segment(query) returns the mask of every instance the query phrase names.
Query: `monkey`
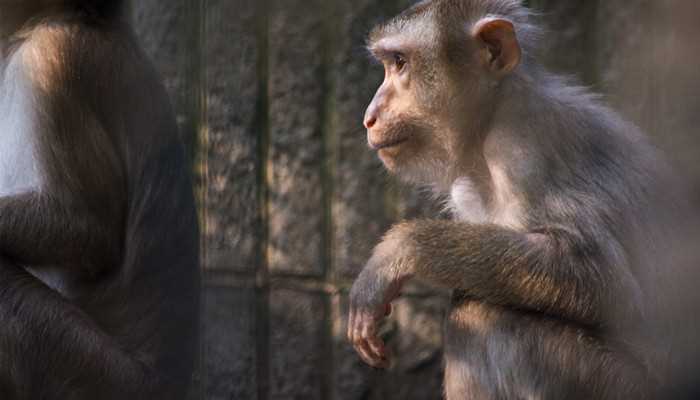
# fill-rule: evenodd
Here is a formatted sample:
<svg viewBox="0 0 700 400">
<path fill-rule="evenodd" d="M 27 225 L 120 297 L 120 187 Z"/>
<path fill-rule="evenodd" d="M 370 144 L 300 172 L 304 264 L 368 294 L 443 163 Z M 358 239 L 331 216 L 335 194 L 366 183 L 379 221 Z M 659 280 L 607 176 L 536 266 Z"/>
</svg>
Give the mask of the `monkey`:
<svg viewBox="0 0 700 400">
<path fill-rule="evenodd" d="M 199 305 L 199 230 L 189 163 L 164 86 L 129 25 L 126 0 L 0 0 L 0 399 L 180 399 L 186 397 L 196 358 Z"/>
<path fill-rule="evenodd" d="M 408 280 L 419 279 L 453 291 L 444 327 L 444 395 L 448 400 L 515 399 L 633 399 L 671 398 L 666 390 L 674 361 L 670 341 L 674 325 L 659 322 L 667 308 L 680 304 L 672 298 L 671 225 L 681 220 L 682 199 L 676 199 L 671 166 L 638 128 L 609 108 L 599 96 L 566 78 L 552 73 L 538 62 L 537 44 L 546 37 L 531 12 L 517 0 L 425 0 L 372 30 L 367 41 L 370 53 L 384 68 L 385 76 L 364 116 L 368 144 L 389 172 L 408 183 L 427 187 L 444 199 L 452 219 L 423 219 L 400 222 L 387 232 L 356 279 L 349 293 L 348 338 L 363 361 L 376 368 L 390 367 L 390 354 L 377 329 Z"/>
</svg>

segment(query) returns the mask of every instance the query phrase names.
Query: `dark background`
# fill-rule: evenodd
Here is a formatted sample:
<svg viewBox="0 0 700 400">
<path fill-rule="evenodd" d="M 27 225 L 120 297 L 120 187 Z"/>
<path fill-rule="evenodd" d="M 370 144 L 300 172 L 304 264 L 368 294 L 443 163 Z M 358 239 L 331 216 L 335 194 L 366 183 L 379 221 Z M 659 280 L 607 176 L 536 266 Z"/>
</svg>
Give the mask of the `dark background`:
<svg viewBox="0 0 700 400">
<path fill-rule="evenodd" d="M 382 76 L 380 68 L 371 64 L 363 48 L 364 38 L 373 24 L 390 16 L 412 3 L 406 0 L 134 0 L 131 5 L 138 35 L 163 75 L 178 115 L 178 122 L 192 152 L 202 224 L 203 274 L 202 350 L 193 399 L 350 399 L 439 399 L 441 395 L 441 325 L 446 294 L 416 285 L 399 301 L 387 330 L 397 361 L 389 372 L 376 372 L 360 363 L 345 338 L 346 293 L 382 233 L 398 219 L 438 215 L 438 210 L 413 190 L 402 186 L 385 174 L 375 156 L 366 148 L 362 114 Z M 690 0 L 530 0 L 529 5 L 542 13 L 541 19 L 551 28 L 542 53 L 551 69 L 577 75 L 581 82 L 606 95 L 606 101 L 649 133 L 676 163 L 679 171 L 688 175 L 695 194 L 700 193 L 700 75 L 699 2 Z"/>
</svg>

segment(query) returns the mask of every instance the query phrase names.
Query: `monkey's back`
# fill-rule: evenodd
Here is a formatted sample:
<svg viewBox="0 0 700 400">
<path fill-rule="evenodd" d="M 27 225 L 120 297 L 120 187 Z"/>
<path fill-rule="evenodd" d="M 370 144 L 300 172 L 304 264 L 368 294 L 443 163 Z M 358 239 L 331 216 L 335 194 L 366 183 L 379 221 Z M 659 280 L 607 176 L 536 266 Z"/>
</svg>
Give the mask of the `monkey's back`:
<svg viewBox="0 0 700 400">
<path fill-rule="evenodd" d="M 122 145 L 127 195 L 122 266 L 115 280 L 106 283 L 111 286 L 118 285 L 121 289 L 114 292 L 128 297 L 129 310 L 119 298 L 107 299 L 106 305 L 113 310 L 112 317 L 106 319 L 108 324 L 118 320 L 122 326 L 114 327 L 114 335 L 124 339 L 123 345 L 144 356 L 144 361 L 155 365 L 170 381 L 171 395 L 185 397 L 184 389 L 189 385 L 197 349 L 200 280 L 199 269 L 199 228 L 194 196 L 190 162 L 179 134 L 168 96 L 155 69 L 132 37 L 130 42 L 123 44 L 121 71 L 124 97 L 111 100 L 132 124 L 126 126 L 118 124 L 120 115 L 114 114 L 115 142 L 123 138 Z M 98 320 L 102 319 L 103 311 L 98 311 L 95 316 Z"/>
</svg>

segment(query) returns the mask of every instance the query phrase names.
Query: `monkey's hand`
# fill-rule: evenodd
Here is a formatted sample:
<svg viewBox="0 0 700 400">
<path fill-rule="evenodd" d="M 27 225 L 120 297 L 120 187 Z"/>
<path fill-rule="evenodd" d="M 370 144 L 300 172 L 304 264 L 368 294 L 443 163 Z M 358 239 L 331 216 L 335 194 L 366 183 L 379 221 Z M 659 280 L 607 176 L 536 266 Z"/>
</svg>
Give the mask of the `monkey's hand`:
<svg viewBox="0 0 700 400">
<path fill-rule="evenodd" d="M 391 302 L 399 296 L 401 288 L 409 276 L 403 273 L 405 269 L 400 266 L 408 259 L 400 253 L 402 239 L 396 230 L 392 230 L 382 242 L 375 249 L 373 255 L 355 282 L 350 293 L 350 305 L 348 327 L 348 338 L 364 361 L 375 368 L 388 368 L 390 364 L 388 351 L 383 341 L 378 335 L 378 327 L 381 321 L 391 313 Z"/>
</svg>

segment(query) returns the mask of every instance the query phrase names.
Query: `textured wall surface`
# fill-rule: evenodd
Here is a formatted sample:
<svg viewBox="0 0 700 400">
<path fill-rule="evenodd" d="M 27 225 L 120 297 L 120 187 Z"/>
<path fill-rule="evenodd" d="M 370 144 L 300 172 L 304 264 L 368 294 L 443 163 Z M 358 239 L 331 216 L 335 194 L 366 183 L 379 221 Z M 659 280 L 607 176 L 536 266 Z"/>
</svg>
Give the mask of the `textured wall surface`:
<svg viewBox="0 0 700 400">
<path fill-rule="evenodd" d="M 192 395 L 194 399 L 327 399 L 332 400 L 441 399 L 441 324 L 448 294 L 416 284 L 407 289 L 385 329 L 396 358 L 393 369 L 379 373 L 362 364 L 345 339 L 348 288 L 384 231 L 401 218 L 439 217 L 438 207 L 390 178 L 366 146 L 362 116 L 383 71 L 370 63 L 362 45 L 371 26 L 410 4 L 410 0 L 141 0 L 132 2 L 136 32 L 161 73 L 172 96 L 182 134 L 191 147 L 197 177 L 203 233 L 202 239 L 204 280 L 201 360 Z M 543 59 L 555 71 L 577 75 L 582 83 L 606 94 L 608 102 L 651 134 L 687 172 L 700 182 L 700 164 L 696 160 L 700 143 L 698 137 L 700 94 L 699 43 L 692 15 L 699 15 L 696 2 L 677 0 L 529 0 L 550 28 L 543 44 Z"/>
</svg>

